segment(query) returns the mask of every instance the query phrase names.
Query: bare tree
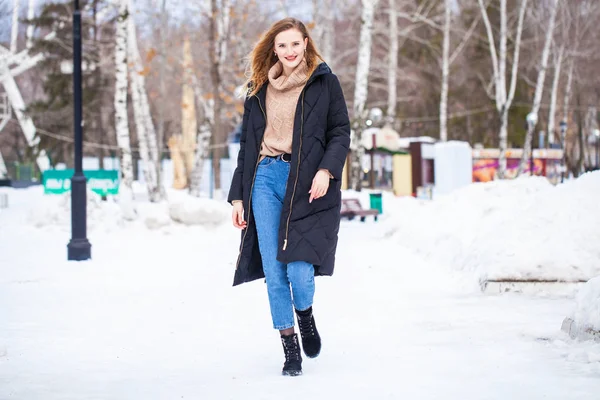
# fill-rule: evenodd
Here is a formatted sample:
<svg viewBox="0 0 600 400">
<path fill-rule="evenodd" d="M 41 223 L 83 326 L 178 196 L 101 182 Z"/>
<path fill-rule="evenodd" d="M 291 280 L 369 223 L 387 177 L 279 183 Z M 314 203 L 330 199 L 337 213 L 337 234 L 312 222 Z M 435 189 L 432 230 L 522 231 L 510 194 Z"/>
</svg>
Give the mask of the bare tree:
<svg viewBox="0 0 600 400">
<path fill-rule="evenodd" d="M 499 0 L 500 4 L 500 22 L 499 45 L 499 55 L 496 49 L 496 45 L 493 30 L 486 8 L 482 0 L 478 0 L 488 37 L 490 53 L 493 69 L 493 78 L 495 90 L 495 96 L 496 108 L 499 114 L 500 120 L 499 143 L 500 154 L 499 159 L 499 164 L 497 172 L 499 178 L 504 178 L 507 166 L 506 153 L 508 138 L 508 112 L 513 101 L 516 89 L 523 22 L 527 5 L 527 0 L 521 0 L 520 4 L 519 13 L 514 42 L 513 62 L 510 86 L 507 93 L 506 76 L 508 29 L 508 19 L 507 0 Z"/>
<path fill-rule="evenodd" d="M 359 42 L 358 57 L 356 72 L 353 113 L 354 123 L 354 148 L 351 155 L 351 167 L 350 186 L 357 191 L 361 191 L 361 181 L 362 161 L 365 151 L 364 147 L 361 142 L 363 125 L 367 114 L 365 108 L 367 97 L 369 72 L 370 66 L 372 34 L 373 28 L 374 12 L 379 0 L 362 0 L 362 22 Z"/>
<path fill-rule="evenodd" d="M 117 142 L 120 152 L 120 159 L 121 185 L 119 198 L 124 210 L 124 215 L 129 218 L 133 218 L 135 215 L 133 208 L 126 206 L 132 204 L 133 194 L 132 184 L 134 179 L 133 168 L 133 162 L 130 143 L 130 138 L 127 105 L 128 75 L 127 74 L 127 44 L 128 34 L 127 30 L 128 22 L 128 18 L 131 18 L 128 7 L 128 0 L 119 0 L 119 13 L 117 19 L 115 57 L 115 74 L 116 81 L 114 103 Z"/>
<path fill-rule="evenodd" d="M 549 20 L 542 19 L 543 23 L 548 24 L 548 28 L 546 32 L 545 42 L 542 53 L 533 103 L 531 112 L 528 118 L 528 128 L 525 143 L 517 173 L 517 177 L 524 172 L 527 162 L 529 156 L 533 157 L 532 150 L 532 144 L 533 132 L 536 126 L 538 118 L 538 113 L 540 108 L 544 86 L 546 73 L 554 31 L 555 22 L 560 0 L 551 0 Z M 529 172 L 533 176 L 533 170 Z"/>
<path fill-rule="evenodd" d="M 388 65 L 388 100 L 387 117 L 389 122 L 393 122 L 396 116 L 397 98 L 398 57 L 399 45 L 398 17 L 396 0 L 388 0 L 389 10 L 389 42 Z"/>
<path fill-rule="evenodd" d="M 14 54 L 17 52 L 17 42 L 19 29 L 18 28 L 19 17 L 20 7 L 20 0 L 14 0 L 13 4 L 13 8 L 11 32 L 10 52 Z"/>
<path fill-rule="evenodd" d="M 133 18 L 127 18 L 128 35 L 127 39 L 131 81 L 132 85 L 132 96 L 134 112 L 141 157 L 144 163 L 144 170 L 149 197 L 152 202 L 158 202 L 164 199 L 165 195 L 164 191 L 158 170 L 160 167 L 160 161 L 158 153 L 156 132 L 153 124 L 146 90 L 145 77 L 147 73 L 143 65 L 137 42 L 137 37 L 135 25 Z M 128 0 L 128 9 L 133 11 L 132 4 L 132 0 Z"/>
<path fill-rule="evenodd" d="M 328 64 L 335 72 L 333 59 L 335 36 L 335 17 L 334 13 L 335 7 L 335 0 L 312 0 L 312 7 L 313 14 L 312 19 L 312 23 L 314 26 L 312 34 L 313 38 L 320 49 L 320 53 Z"/>
<path fill-rule="evenodd" d="M 211 0 L 211 17 L 209 18 L 210 40 L 209 46 L 210 68 L 210 73 L 212 85 L 212 93 L 214 100 L 214 119 L 212 139 L 212 155 L 214 178 L 215 198 L 221 198 L 221 173 L 220 162 L 223 152 L 222 142 L 224 142 L 225 134 L 222 116 L 223 105 L 222 92 L 222 75 L 221 66 L 227 53 L 227 30 L 229 29 L 230 5 L 228 0 Z"/>
<path fill-rule="evenodd" d="M 558 53 L 555 52 L 553 64 L 555 69 L 554 74 L 551 91 L 550 107 L 549 111 L 548 120 L 548 141 L 551 146 L 556 142 L 555 133 L 556 107 L 558 94 L 558 90 L 561 74 L 562 65 L 564 57 L 564 49 L 565 51 L 564 44 L 559 47 Z"/>
<path fill-rule="evenodd" d="M 451 7 L 451 0 L 444 0 L 444 25 L 443 40 L 442 63 L 442 81 L 440 105 L 440 141 L 447 141 L 448 137 L 447 130 L 448 85 L 450 62 L 449 63 L 450 41 Z"/>
</svg>

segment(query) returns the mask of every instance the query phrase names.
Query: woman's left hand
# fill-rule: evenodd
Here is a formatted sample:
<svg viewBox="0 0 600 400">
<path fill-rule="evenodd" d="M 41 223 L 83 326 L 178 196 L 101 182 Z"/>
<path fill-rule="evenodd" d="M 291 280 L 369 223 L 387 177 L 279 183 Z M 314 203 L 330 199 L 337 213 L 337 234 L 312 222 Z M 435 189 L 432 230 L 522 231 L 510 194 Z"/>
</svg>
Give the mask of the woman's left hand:
<svg viewBox="0 0 600 400">
<path fill-rule="evenodd" d="M 317 199 L 324 196 L 327 192 L 329 186 L 330 178 L 330 173 L 326 170 L 322 169 L 317 172 L 312 182 L 312 186 L 309 192 L 311 194 L 309 199 L 309 203 L 312 203 L 313 199 Z"/>
</svg>

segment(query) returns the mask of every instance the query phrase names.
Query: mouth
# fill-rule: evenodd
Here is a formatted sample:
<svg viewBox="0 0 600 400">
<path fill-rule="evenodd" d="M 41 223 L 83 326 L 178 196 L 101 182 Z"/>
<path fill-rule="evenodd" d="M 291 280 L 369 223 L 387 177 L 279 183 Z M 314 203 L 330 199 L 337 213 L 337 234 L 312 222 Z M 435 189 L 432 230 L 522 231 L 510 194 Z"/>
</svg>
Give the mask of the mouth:
<svg viewBox="0 0 600 400">
<path fill-rule="evenodd" d="M 285 57 L 286 60 L 290 62 L 296 61 L 295 60 L 299 57 L 296 55 L 294 56 Z"/>
</svg>

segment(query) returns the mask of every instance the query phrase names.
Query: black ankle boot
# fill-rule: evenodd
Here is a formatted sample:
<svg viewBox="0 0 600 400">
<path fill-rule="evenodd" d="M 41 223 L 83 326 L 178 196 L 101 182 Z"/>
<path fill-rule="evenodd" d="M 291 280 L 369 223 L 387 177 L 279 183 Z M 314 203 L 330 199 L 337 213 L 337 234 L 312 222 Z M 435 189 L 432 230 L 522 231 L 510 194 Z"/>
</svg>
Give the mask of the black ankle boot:
<svg viewBox="0 0 600 400">
<path fill-rule="evenodd" d="M 293 376 L 297 376 L 302 374 L 302 365 L 301 367 L 302 359 L 297 334 L 293 333 L 295 334 L 289 335 L 282 335 L 281 338 L 284 351 L 286 359 L 282 372 L 283 375 Z"/>
<path fill-rule="evenodd" d="M 319 355 L 321 348 L 321 339 L 316 327 L 315 321 L 312 312 L 312 306 L 310 308 L 304 311 L 300 311 L 296 310 L 297 318 L 302 340 L 302 345 L 305 355 L 310 358 L 314 358 Z"/>
</svg>

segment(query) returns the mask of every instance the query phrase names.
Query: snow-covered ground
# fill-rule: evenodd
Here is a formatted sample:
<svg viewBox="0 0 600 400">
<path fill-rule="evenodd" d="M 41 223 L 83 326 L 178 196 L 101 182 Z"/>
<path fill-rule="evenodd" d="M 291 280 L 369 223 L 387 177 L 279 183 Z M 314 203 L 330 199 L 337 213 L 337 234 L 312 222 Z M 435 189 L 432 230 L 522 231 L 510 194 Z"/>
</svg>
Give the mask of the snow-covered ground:
<svg viewBox="0 0 600 400">
<path fill-rule="evenodd" d="M 600 274 L 600 213 L 597 208 L 600 197 L 600 173 L 593 172 L 559 186 L 553 186 L 544 178 L 538 177 L 486 183 L 476 183 L 430 202 L 417 200 L 413 198 L 385 199 L 392 205 L 393 221 L 388 225 L 388 234 L 396 243 L 412 249 L 428 260 L 439 262 L 473 276 L 473 281 L 482 282 L 489 280 L 554 280 L 570 282 L 586 281 Z"/>
<path fill-rule="evenodd" d="M 560 328 L 564 317 L 573 313 L 575 297 L 509 294 L 490 296 L 479 293 L 476 281 L 500 269 L 510 247 L 519 266 L 528 265 L 526 248 L 536 255 L 536 261 L 565 252 L 563 259 L 548 258 L 550 271 L 562 271 L 558 261 L 568 259 L 565 276 L 579 276 L 569 269 L 575 264 L 586 274 L 599 270 L 590 260 L 595 250 L 580 243 L 582 236 L 594 243 L 597 234 L 587 228 L 599 218 L 593 212 L 582 218 L 569 206 L 592 207 L 583 185 L 596 188 L 599 174 L 554 189 L 537 180 L 471 186 L 451 196 L 424 204 L 418 200 L 384 197 L 384 215 L 379 222 L 343 221 L 335 275 L 317 279 L 315 314 L 323 339 L 323 351 L 317 359 L 303 361 L 304 375 L 298 379 L 279 376 L 284 356 L 277 332 L 272 330 L 264 282 L 258 281 L 235 288 L 231 286 L 240 233 L 230 226 L 228 207 L 205 200 L 193 201 L 171 191 L 171 205 L 138 204 L 139 221 L 123 221 L 118 205 L 110 202 L 90 205 L 90 237 L 93 261 L 66 262 L 70 230 L 67 200 L 43 196 L 39 187 L 23 190 L 0 189 L 9 194 L 9 209 L 0 210 L 0 399 L 280 399 L 333 398 L 356 399 L 596 399 L 600 390 L 600 343 L 573 341 Z M 189 221 L 222 215 L 223 222 L 198 225 L 173 223 L 168 214 Z M 528 221 L 540 230 L 544 240 L 523 236 Z M 564 217 L 543 212 L 557 208 L 568 212 Z M 208 216 L 195 211 L 200 203 L 212 211 Z M 541 192 L 550 204 L 538 202 Z"/>
</svg>

